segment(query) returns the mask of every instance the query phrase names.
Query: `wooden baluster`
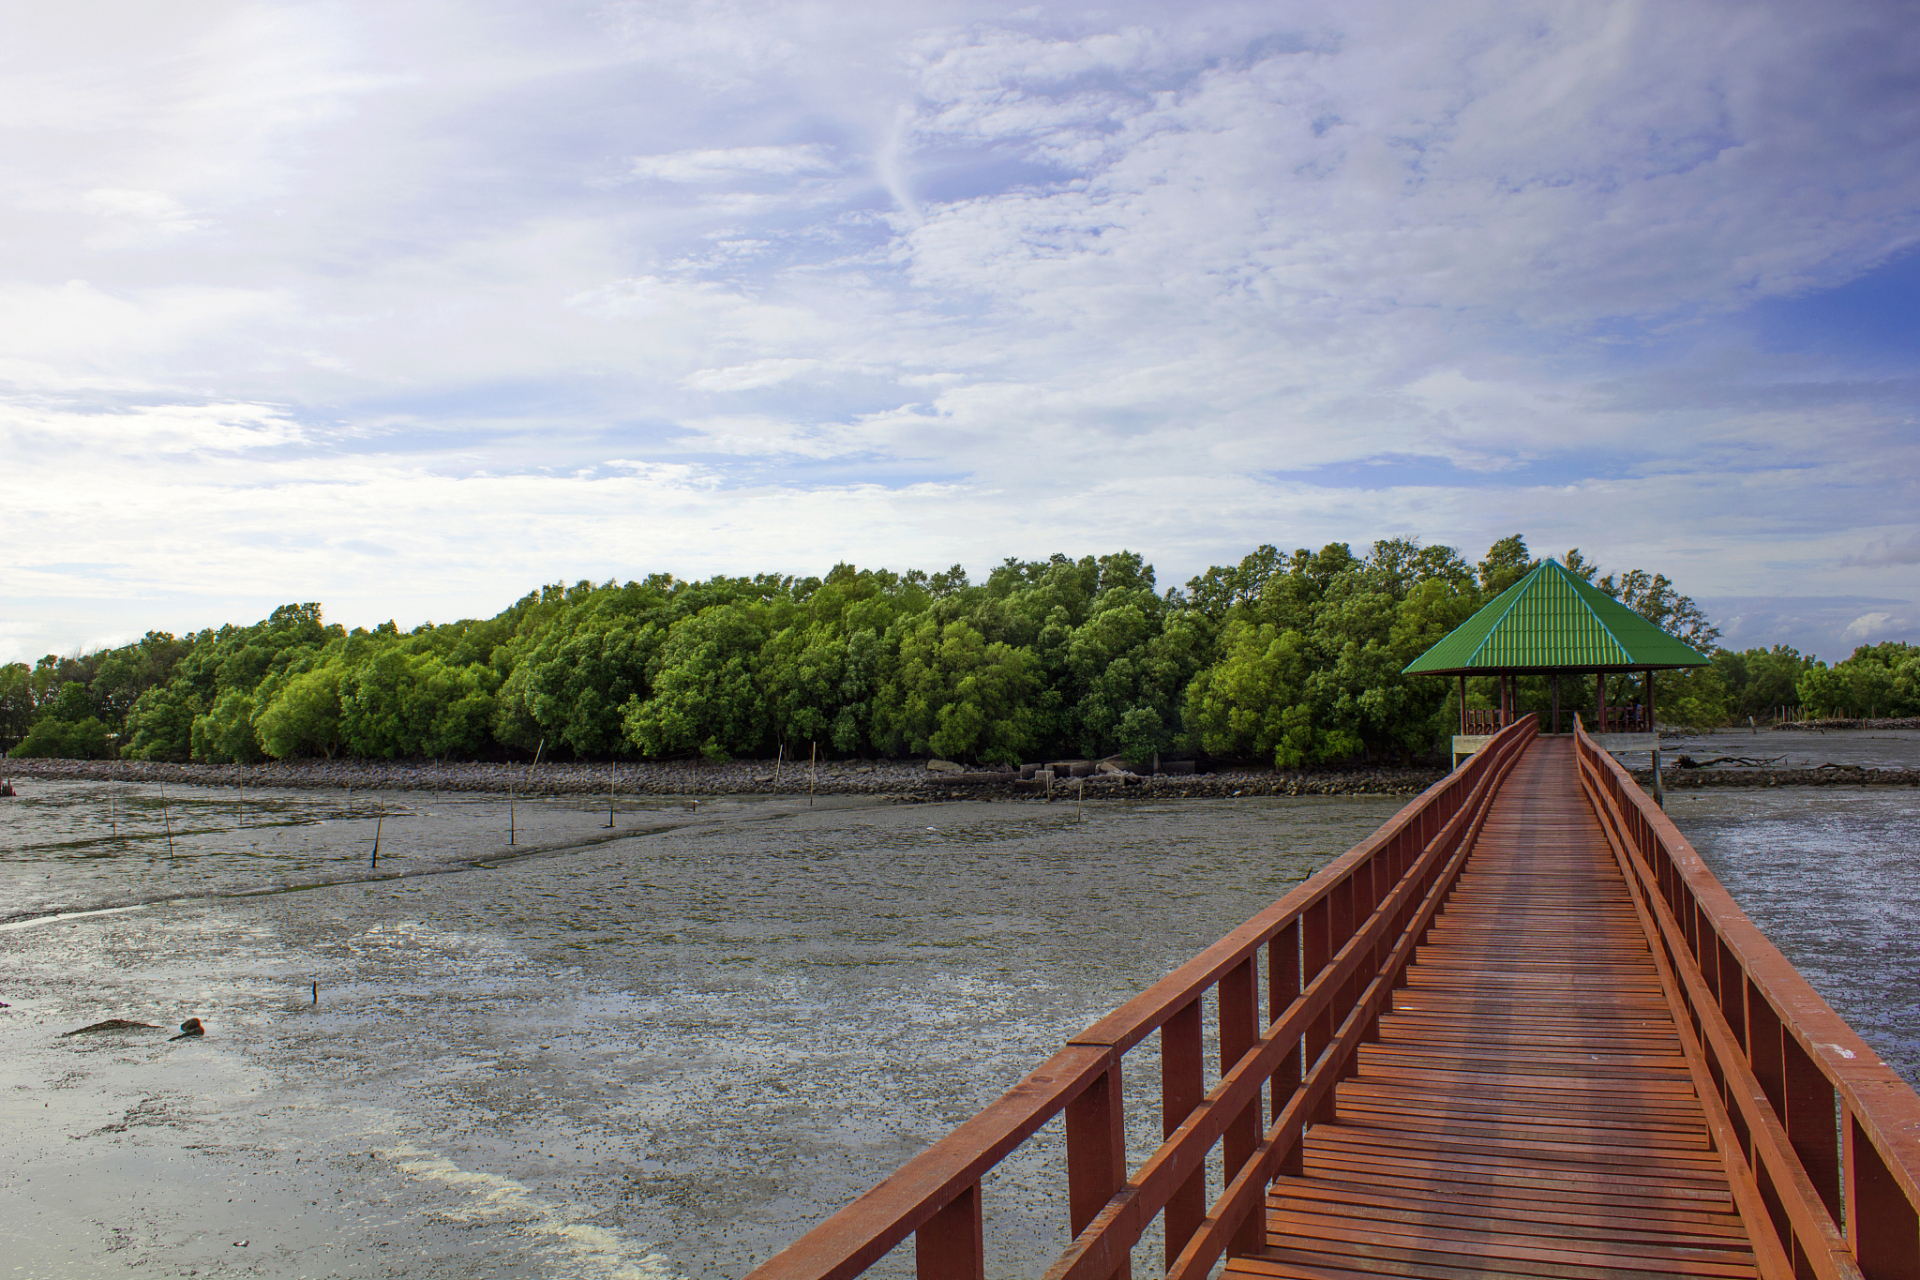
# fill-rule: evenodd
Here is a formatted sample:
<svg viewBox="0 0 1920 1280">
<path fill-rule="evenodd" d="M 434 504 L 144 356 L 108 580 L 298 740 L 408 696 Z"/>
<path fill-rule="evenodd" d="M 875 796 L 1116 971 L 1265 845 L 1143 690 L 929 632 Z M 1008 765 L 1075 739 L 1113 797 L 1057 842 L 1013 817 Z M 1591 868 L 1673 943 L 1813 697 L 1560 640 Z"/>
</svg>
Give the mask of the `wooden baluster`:
<svg viewBox="0 0 1920 1280">
<path fill-rule="evenodd" d="M 1301 921 L 1303 929 L 1302 972 L 1304 981 L 1311 983 L 1325 967 L 1331 954 L 1330 903 L 1324 897 L 1304 912 Z M 1304 1062 L 1307 1070 L 1311 1070 L 1331 1040 L 1335 1024 L 1330 1007 L 1311 1020 L 1304 1034 Z M 1314 1122 L 1331 1122 L 1335 1116 L 1332 1091 L 1329 1091 L 1313 1116 Z"/>
<path fill-rule="evenodd" d="M 1329 897 L 1332 908 L 1332 924 L 1330 941 L 1335 955 L 1355 935 L 1357 925 L 1355 877 L 1350 874 L 1334 887 Z M 1331 1011 L 1329 1032 L 1336 1031 L 1357 1003 L 1359 993 L 1371 976 L 1357 971 L 1338 988 Z M 1337 1078 L 1348 1078 L 1351 1062 L 1341 1067 Z"/>
<path fill-rule="evenodd" d="M 1196 999 L 1174 1014 L 1161 1028 L 1163 1137 L 1170 1137 L 1204 1097 L 1202 1026 L 1201 1003 Z M 1204 1167 L 1197 1167 L 1173 1194 L 1165 1210 L 1165 1240 L 1167 1265 L 1169 1269 L 1206 1216 L 1206 1176 Z"/>
<path fill-rule="evenodd" d="M 1848 1108 L 1843 1117 L 1842 1132 L 1844 1156 L 1846 1200 L 1845 1231 L 1866 1280 L 1920 1280 L 1920 1217 Z"/>
<path fill-rule="evenodd" d="M 1748 1047 L 1748 1029 L 1744 997 L 1747 986 L 1746 976 L 1733 950 L 1716 935 L 1713 942 L 1719 954 L 1720 983 L 1717 993 L 1722 1013 L 1743 1051 Z"/>
<path fill-rule="evenodd" d="M 1792 1035 L 1783 1035 L 1781 1046 L 1786 1113 L 1784 1119 L 1790 1142 L 1813 1184 L 1836 1223 L 1843 1220 L 1837 1114 L 1838 1110 L 1838 1091 Z"/>
<path fill-rule="evenodd" d="M 1218 987 L 1220 1070 L 1222 1078 L 1252 1049 L 1259 1037 L 1256 951 L 1222 975 Z M 1257 1093 L 1227 1125 L 1223 1137 L 1223 1191 L 1241 1171 L 1261 1139 L 1260 1099 Z M 1241 1256 L 1263 1247 L 1265 1240 L 1265 1214 L 1263 1205 L 1247 1215 L 1228 1247 L 1229 1256 Z"/>
<path fill-rule="evenodd" d="M 1746 1048 L 1749 1065 L 1775 1113 L 1784 1126 L 1787 1115 L 1782 1027 L 1779 1018 L 1771 1006 L 1749 980 L 1747 995 L 1748 1030 Z"/>
<path fill-rule="evenodd" d="M 980 1187 L 977 1183 L 966 1189 L 922 1225 L 916 1233 L 916 1280 L 984 1280 L 983 1222 Z"/>
<path fill-rule="evenodd" d="M 1068 1192 L 1071 1235 L 1078 1237 L 1125 1182 L 1125 1145 L 1121 1067 L 1117 1054 L 1105 1072 L 1068 1104 L 1065 1115 L 1068 1156 Z M 1123 1280 L 1130 1278 L 1130 1259 L 1123 1259 L 1110 1276 Z"/>
<path fill-rule="evenodd" d="M 1269 944 L 1269 1022 L 1278 1020 L 1301 993 L 1301 930 L 1299 921 L 1295 920 L 1281 931 Z M 1270 1119 L 1277 1119 L 1298 1088 L 1303 1077 L 1300 1046 L 1296 1045 L 1283 1061 L 1273 1078 Z M 1297 1142 L 1280 1167 L 1282 1173 L 1298 1176 L 1303 1172 L 1302 1143 Z"/>
</svg>

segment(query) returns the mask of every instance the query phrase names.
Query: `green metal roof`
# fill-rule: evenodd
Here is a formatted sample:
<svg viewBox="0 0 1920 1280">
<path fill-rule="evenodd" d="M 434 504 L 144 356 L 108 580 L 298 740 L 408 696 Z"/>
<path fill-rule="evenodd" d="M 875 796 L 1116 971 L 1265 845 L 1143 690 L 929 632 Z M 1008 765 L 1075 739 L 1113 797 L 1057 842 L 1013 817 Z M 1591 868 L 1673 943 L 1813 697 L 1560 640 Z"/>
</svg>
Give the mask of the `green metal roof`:
<svg viewBox="0 0 1920 1280">
<path fill-rule="evenodd" d="M 1665 669 L 1708 665 L 1711 659 L 1653 625 L 1622 603 L 1572 574 L 1553 559 L 1547 559 L 1405 668 L 1407 674 L 1468 674 L 1513 671 Z"/>
</svg>

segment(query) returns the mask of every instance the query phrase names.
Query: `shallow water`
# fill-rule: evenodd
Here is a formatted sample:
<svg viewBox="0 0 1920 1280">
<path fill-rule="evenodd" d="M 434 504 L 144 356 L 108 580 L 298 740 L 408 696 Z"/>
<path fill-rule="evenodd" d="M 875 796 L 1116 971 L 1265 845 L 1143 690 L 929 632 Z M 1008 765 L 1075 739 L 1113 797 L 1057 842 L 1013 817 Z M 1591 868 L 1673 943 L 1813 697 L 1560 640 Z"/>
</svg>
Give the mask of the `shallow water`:
<svg viewBox="0 0 1920 1280">
<path fill-rule="evenodd" d="M 128 811 L 99 784 L 31 784 L 6 815 L 0 956 L 0 1112 L 12 1159 L 0 1172 L 0 1247 L 20 1277 L 151 1271 L 208 1275 L 739 1276 L 997 1095 L 1082 1027 L 1158 978 L 1375 828 L 1401 801 L 1358 797 L 1088 805 L 1005 803 L 893 806 L 864 801 L 740 800 L 622 811 L 610 842 L 603 807 L 551 799 L 515 806 L 516 846 L 506 846 L 506 800 L 387 794 L 378 820 L 327 795 L 167 791 L 174 856 L 155 852 L 149 811 L 125 841 L 98 829 Z M 1910 982 L 1920 926 L 1912 792 L 1775 791 L 1676 795 L 1673 815 L 1761 926 L 1871 1043 L 1914 1080 L 1920 1027 Z M 1045 1132 L 987 1185 L 995 1274 L 1036 1274 L 1065 1238 L 1058 1134 Z M 1157 1063 L 1151 1041 L 1127 1059 L 1135 1158 L 1157 1143 Z M 162 1028 L 64 1038 L 59 1033 L 113 1016 Z M 22 918 L 22 911 L 129 906 L 135 909 L 66 919 Z M 205 1039 L 164 1039 L 189 1014 L 207 1019 Z M 381 867 L 367 867 L 375 820 L 382 824 Z M 911 1275 L 910 1244 L 883 1274 Z"/>
<path fill-rule="evenodd" d="M 1909 1083 L 1920 1087 L 1920 855 L 1920 794 L 1908 788 L 1821 787 L 1678 792 L 1668 795 L 1668 813 L 1744 911 L 1810 983 Z"/>
</svg>

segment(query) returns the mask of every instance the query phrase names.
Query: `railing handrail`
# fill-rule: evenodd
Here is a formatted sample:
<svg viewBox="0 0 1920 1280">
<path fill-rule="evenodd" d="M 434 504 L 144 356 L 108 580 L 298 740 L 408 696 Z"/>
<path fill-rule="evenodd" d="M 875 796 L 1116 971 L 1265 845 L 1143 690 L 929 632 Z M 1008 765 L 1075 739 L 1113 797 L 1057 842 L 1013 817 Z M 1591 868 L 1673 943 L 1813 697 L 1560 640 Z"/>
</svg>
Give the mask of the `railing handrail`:
<svg viewBox="0 0 1920 1280">
<path fill-rule="evenodd" d="M 1536 720 L 1529 715 L 1505 729 L 1451 775 L 1437 782 L 1341 857 L 1145 991 L 1090 1026 L 1000 1098 L 753 1272 L 751 1280 L 838 1280 L 856 1275 L 917 1231 L 925 1263 L 929 1234 L 979 1256 L 979 1177 L 1062 1111 L 1068 1115 L 1070 1230 L 1075 1242 L 1058 1266 L 1073 1274 L 1110 1274 L 1123 1270 L 1123 1256 L 1106 1261 L 1110 1250 L 1129 1251 L 1148 1221 L 1166 1210 L 1175 1192 L 1204 1177 L 1205 1153 L 1224 1138 L 1229 1142 L 1229 1172 L 1277 1157 L 1260 1138 L 1259 1093 L 1292 1053 L 1296 1104 L 1275 1120 L 1299 1119 L 1301 1089 L 1328 1091 L 1334 1078 L 1326 1054 L 1350 1053 L 1381 983 L 1412 953 L 1404 938 L 1387 939 L 1385 926 L 1431 915 L 1440 855 L 1460 852 L 1485 815 L 1496 782 L 1534 733 Z M 1223 1060 L 1220 1082 L 1182 1113 L 1178 1127 L 1131 1180 L 1126 1174 L 1119 1099 L 1120 1060 L 1127 1050 L 1185 1017 L 1198 1050 L 1198 1001 L 1214 986 L 1221 987 Z M 1314 973 L 1296 972 L 1287 1005 L 1258 1020 L 1254 993 L 1261 947 L 1300 946 L 1302 926 L 1317 919 L 1323 955 Z M 1227 982 L 1242 979 L 1246 1021 L 1228 1058 Z M 1397 939 L 1392 958 L 1348 1004 L 1345 997 L 1365 973 L 1363 960 Z M 1340 890 L 1354 890 L 1363 870 L 1367 885 L 1345 895 L 1346 918 L 1329 933 Z M 1329 1020 L 1340 1025 L 1316 1048 L 1306 1024 Z M 1370 870 L 1382 856 L 1398 870 L 1383 887 Z M 1277 1005 L 1281 988 L 1269 952 L 1270 1002 Z M 1189 1233 L 1196 1248 L 1211 1240 L 1194 1225 Z M 1408 897 L 1416 887 L 1428 895 L 1427 906 Z M 921 1274 L 976 1274 L 937 1267 Z M 1217 1213 L 1205 1221 L 1219 1235 Z"/>
<path fill-rule="evenodd" d="M 1334 891 L 1348 874 L 1369 860 L 1423 817 L 1444 794 L 1456 788 L 1471 791 L 1480 774 L 1473 764 L 1474 757 L 1465 767 L 1435 782 L 1379 828 L 1308 879 L 1144 991 L 1069 1040 L 1069 1044 L 1110 1046 L 1121 1052 L 1131 1048 L 1218 981 L 1219 977 L 1254 953 Z"/>
<path fill-rule="evenodd" d="M 1913 1260 L 1920 1257 L 1920 1096 L 1871 1049 L 1747 917 L 1667 815 L 1575 719 L 1575 749 L 1621 817 L 1620 832 L 1641 864 L 1634 869 L 1665 908 L 1667 926 L 1683 933 L 1676 962 L 1685 962 L 1713 1000 L 1689 1009 L 1713 1042 L 1734 1045 L 1733 1061 L 1716 1061 L 1730 1108 L 1763 1104 L 1772 1112 L 1764 1127 L 1787 1136 L 1792 1177 L 1772 1176 L 1773 1194 L 1787 1194 L 1795 1182 L 1814 1190 L 1819 1213 L 1844 1226 L 1847 1245 L 1867 1279 L 1914 1275 Z M 1808 1080 L 1795 1078 L 1788 1041 L 1832 1092 L 1824 1104 Z M 1807 1118 L 1795 1115 L 1789 1092 L 1806 1101 Z M 1776 1047 L 1760 1042 L 1776 1027 L 1785 1039 Z M 1796 1233 L 1783 1226 L 1783 1244 L 1794 1245 Z M 1820 1245 L 1818 1239 L 1797 1240 L 1806 1252 Z M 1747 1134 L 1748 1160 L 1755 1157 L 1754 1136 Z M 1753 1087 L 1734 1090 L 1734 1073 Z M 1761 1155 L 1777 1144 L 1765 1134 Z"/>
</svg>

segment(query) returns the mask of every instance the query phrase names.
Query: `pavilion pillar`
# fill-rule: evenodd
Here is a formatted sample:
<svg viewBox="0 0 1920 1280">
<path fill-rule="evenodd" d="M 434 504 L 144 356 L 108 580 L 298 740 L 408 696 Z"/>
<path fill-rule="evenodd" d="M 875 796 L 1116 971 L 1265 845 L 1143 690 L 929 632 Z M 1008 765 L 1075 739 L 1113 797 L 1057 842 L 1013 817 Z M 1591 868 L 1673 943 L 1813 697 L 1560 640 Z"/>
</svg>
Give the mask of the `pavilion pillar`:
<svg viewBox="0 0 1920 1280">
<path fill-rule="evenodd" d="M 1655 693 L 1654 674 L 1652 670 L 1648 668 L 1643 675 L 1646 709 L 1646 731 L 1651 733 L 1658 732 L 1655 717 Z"/>
<path fill-rule="evenodd" d="M 1596 690 L 1595 711 L 1596 727 L 1595 732 L 1602 733 L 1607 732 L 1606 715 L 1606 700 L 1605 671 L 1596 672 Z"/>
<path fill-rule="evenodd" d="M 1551 718 L 1551 724 L 1550 733 L 1559 734 L 1559 706 L 1560 678 L 1558 673 L 1554 673 L 1550 678 Z"/>
<path fill-rule="evenodd" d="M 1462 672 L 1458 677 L 1458 703 L 1459 733 L 1464 737 L 1468 731 L 1468 720 L 1467 713 L 1465 676 Z"/>
</svg>

